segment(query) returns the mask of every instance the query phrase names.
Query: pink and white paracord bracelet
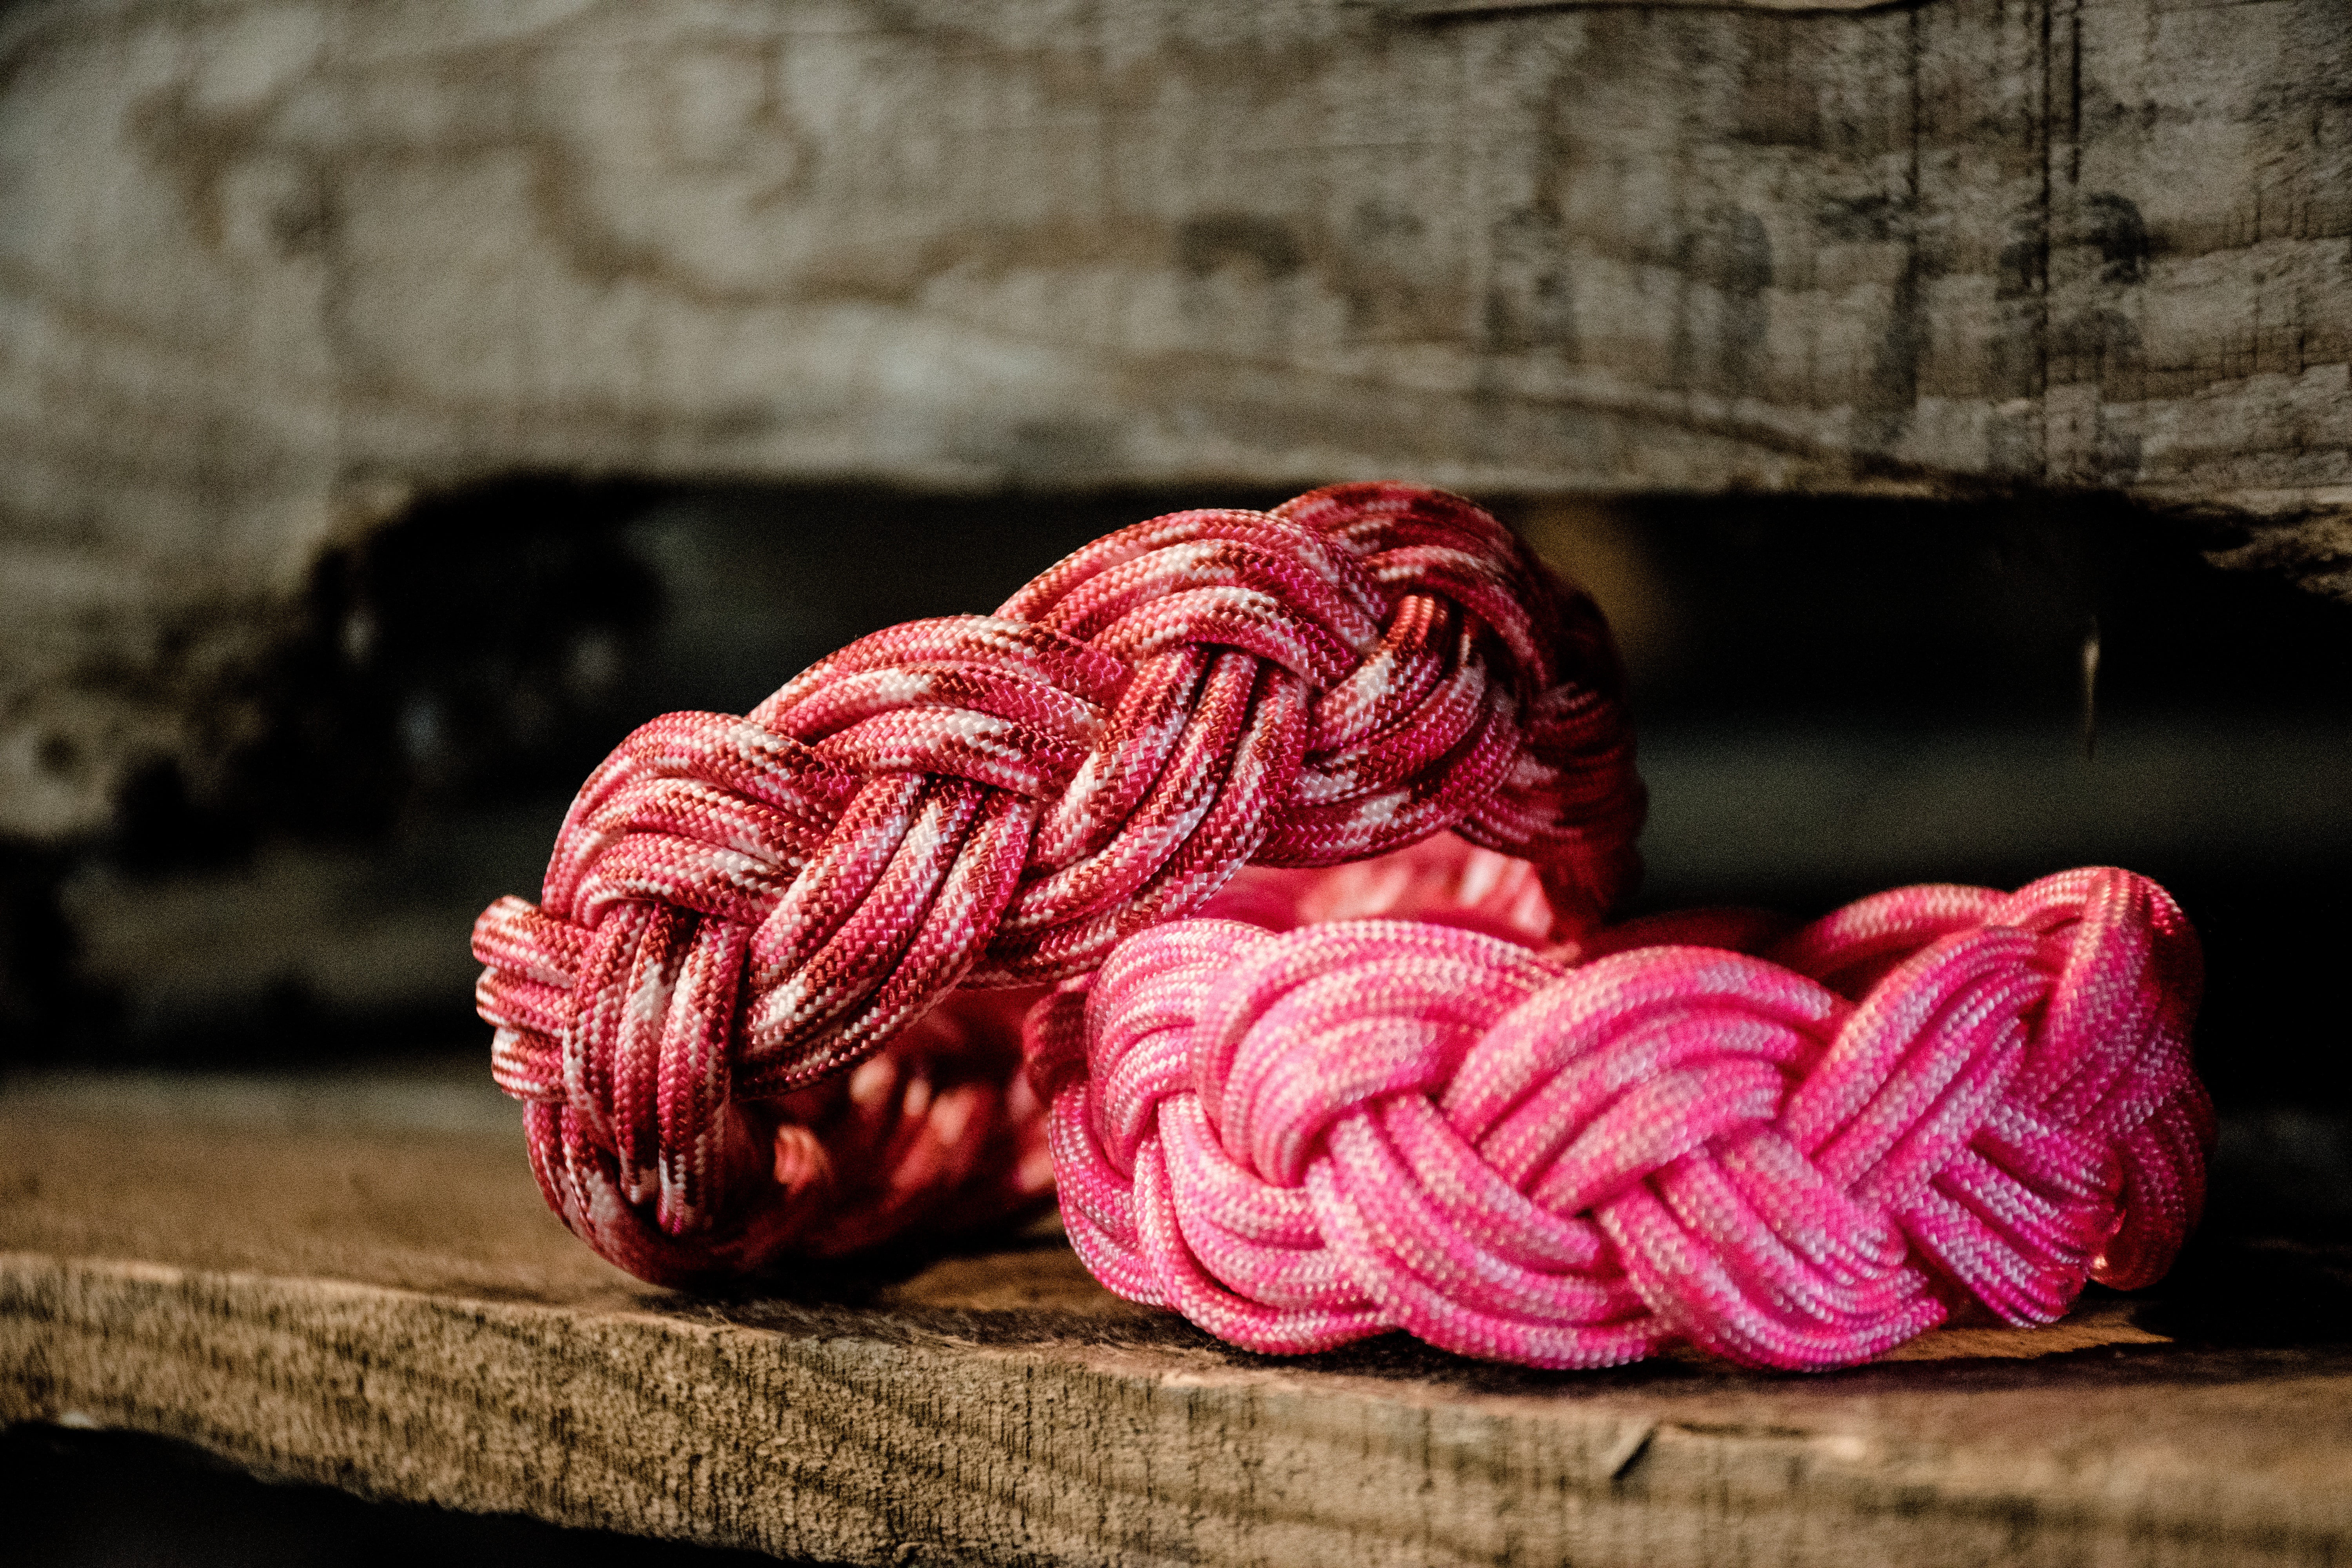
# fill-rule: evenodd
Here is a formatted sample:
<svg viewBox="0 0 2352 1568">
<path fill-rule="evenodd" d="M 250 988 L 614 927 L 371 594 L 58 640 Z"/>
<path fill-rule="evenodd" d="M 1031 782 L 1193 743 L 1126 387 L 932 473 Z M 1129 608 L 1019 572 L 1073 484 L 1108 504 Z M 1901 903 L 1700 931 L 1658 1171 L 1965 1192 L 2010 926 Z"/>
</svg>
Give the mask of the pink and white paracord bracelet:
<svg viewBox="0 0 2352 1568">
<path fill-rule="evenodd" d="M 1252 1349 L 1299 1352 L 1399 1327 L 1465 1353 L 1555 1366 L 1625 1361 L 1677 1338 L 1759 1364 L 1820 1367 L 1869 1358 L 1971 1301 L 2015 1322 L 2063 1313 L 2087 1278 L 2134 1285 L 2161 1275 L 2195 1218 L 2211 1119 L 2185 1049 L 2198 987 L 2195 938 L 2162 890 L 2123 871 L 2071 872 L 2021 891 L 1909 889 L 1852 907 L 1769 949 L 1769 921 L 1726 910 L 1602 926 L 1632 876 L 1641 801 L 1616 660 L 1597 612 L 1468 502 L 1411 486 L 1357 484 L 1313 493 L 1270 513 L 1182 512 L 1110 535 L 1041 576 L 997 614 L 894 627 L 818 664 L 747 717 L 672 714 L 633 735 L 584 786 L 560 836 L 541 906 L 501 900 L 476 928 L 498 1081 L 527 1104 L 532 1160 L 551 1206 L 601 1253 L 647 1279 L 681 1284 L 993 1220 L 1059 1184 L 1072 1238 L 1099 1279 Z"/>
<path fill-rule="evenodd" d="M 1123 1297 L 1172 1307 L 1222 1339 L 1262 1352 L 1310 1352 L 1396 1328 L 1464 1354 L 1548 1367 L 1621 1363 L 1680 1340 L 1748 1364 L 1814 1369 L 1864 1361 L 1970 1307 L 2021 1325 L 2055 1320 L 2090 1280 L 2132 1289 L 2164 1274 L 2197 1218 L 2213 1121 L 2187 1051 L 2200 970 L 2195 936 L 2161 888 L 2112 868 L 2068 871 L 2008 895 L 1976 887 L 1919 886 L 1874 896 L 1774 941 L 1775 921 L 1737 910 L 1657 917 L 1538 952 L 1538 921 L 1496 917 L 1538 891 L 1503 858 L 1440 839 L 1422 849 L 1420 914 L 1450 870 L 1464 894 L 1439 920 L 1363 919 L 1383 890 L 1305 889 L 1322 922 L 1283 931 L 1280 902 L 1243 888 L 1227 906 L 1255 921 L 1180 920 L 1128 940 L 1096 974 L 1066 984 L 1028 1016 L 1032 1079 L 1047 1098 L 1060 1201 L 1072 1240 L 1097 1278 Z"/>
</svg>

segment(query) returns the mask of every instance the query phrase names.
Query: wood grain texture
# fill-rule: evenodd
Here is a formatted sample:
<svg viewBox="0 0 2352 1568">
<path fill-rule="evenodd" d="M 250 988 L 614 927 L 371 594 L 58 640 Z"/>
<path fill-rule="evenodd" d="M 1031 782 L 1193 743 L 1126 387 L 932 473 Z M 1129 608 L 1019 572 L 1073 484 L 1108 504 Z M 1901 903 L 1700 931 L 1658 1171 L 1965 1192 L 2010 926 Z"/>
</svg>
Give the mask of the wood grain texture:
<svg viewBox="0 0 2352 1568">
<path fill-rule="evenodd" d="M 1282 483 L 1396 474 L 1488 491 L 2102 488 L 2206 512 L 2238 555 L 2345 591 L 2352 447 L 2352 14 L 2339 0 L 1939 0 L 1845 13 L 1738 5 L 1494 6 L 1436 16 L 1333 0 L 32 0 L 0 19 L 0 831 L 53 839 L 94 827 L 142 758 L 176 757 L 195 780 L 259 718 L 240 693 L 317 552 L 435 489 L 521 468 L 698 479 L 876 479 L 927 486 Z"/>
<path fill-rule="evenodd" d="M 392 1497 L 856 1563 L 2279 1563 L 2331 1561 L 2352 1543 L 2352 1349 L 2225 1350 L 2169 1342 L 2117 1297 L 2042 1332 L 1972 1329 L 1927 1335 L 1901 1360 L 1832 1376 L 1758 1376 L 1694 1359 L 1592 1375 L 1486 1368 L 1392 1340 L 1290 1363 L 1244 1355 L 1099 1290 L 1051 1237 L 982 1255 L 812 1269 L 765 1292 L 709 1300 L 646 1290 L 602 1265 L 545 1215 L 505 1116 L 446 1085 L 352 1078 L 195 1088 L 168 1079 L 17 1084 L 0 1105 L 0 1418 L 130 1427 L 192 1441 L 264 1473 Z"/>
</svg>

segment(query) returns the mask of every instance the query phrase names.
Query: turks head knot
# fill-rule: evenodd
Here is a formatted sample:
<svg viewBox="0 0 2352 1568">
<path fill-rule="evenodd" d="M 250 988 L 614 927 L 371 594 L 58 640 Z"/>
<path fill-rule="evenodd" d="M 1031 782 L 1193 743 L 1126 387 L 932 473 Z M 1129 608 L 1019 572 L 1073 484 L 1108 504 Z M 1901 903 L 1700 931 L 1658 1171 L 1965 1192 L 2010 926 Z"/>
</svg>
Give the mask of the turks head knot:
<svg viewBox="0 0 2352 1568">
<path fill-rule="evenodd" d="M 1643 803 L 1617 661 L 1600 613 L 1475 505 L 1418 486 L 1358 483 L 1309 493 L 1271 511 L 1181 511 L 1113 533 L 1055 564 L 991 615 L 918 621 L 877 633 L 815 664 L 746 715 L 670 713 L 630 735 L 583 784 L 559 834 L 538 905 L 502 899 L 476 925 L 479 1011 L 497 1028 L 493 1068 L 501 1088 L 531 1105 L 532 1152 L 551 1203 L 606 1256 L 654 1279 L 740 1271 L 794 1244 L 776 1106 L 888 1047 L 960 988 L 1031 988 L 1089 972 L 1124 938 L 1201 907 L 1244 866 L 1319 867 L 1376 856 L 1444 830 L 1533 862 L 1564 929 L 1591 926 L 1632 882 Z M 981 1072 L 1007 1095 L 1016 1066 Z"/>
<path fill-rule="evenodd" d="M 1538 952 L 1484 931 L 1417 921 L 1359 920 L 1276 933 L 1224 919 L 1174 921 L 1129 940 L 1095 975 L 1066 983 L 1027 1018 L 1032 1080 L 1050 1102 L 1048 1131 L 1068 1232 L 1096 1277 L 1130 1299 L 1175 1308 L 1214 1334 L 1261 1352 L 1312 1352 L 1396 1328 L 1465 1354 L 1557 1367 L 1619 1363 L 1679 1340 L 1751 1364 L 1814 1368 L 1868 1360 L 1968 1305 L 2018 1324 L 2055 1319 L 2091 1279 L 2126 1288 L 2160 1277 L 2195 1222 L 2213 1123 L 2187 1051 L 2201 973 L 2195 935 L 2162 889 L 2124 871 L 2064 872 L 2011 894 L 1953 886 L 1906 889 L 1852 906 L 1754 954 L 1715 944 L 1742 922 L 1710 910 Z"/>
</svg>

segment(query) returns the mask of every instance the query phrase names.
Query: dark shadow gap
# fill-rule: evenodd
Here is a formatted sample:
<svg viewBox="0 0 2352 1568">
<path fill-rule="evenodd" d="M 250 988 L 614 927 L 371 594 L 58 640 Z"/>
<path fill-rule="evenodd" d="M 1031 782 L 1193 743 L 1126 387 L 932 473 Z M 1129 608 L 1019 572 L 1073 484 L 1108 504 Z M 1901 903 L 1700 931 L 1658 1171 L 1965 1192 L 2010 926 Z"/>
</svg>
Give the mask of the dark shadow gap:
<svg viewBox="0 0 2352 1568">
<path fill-rule="evenodd" d="M 783 1561 L 763 1554 L 562 1527 L 519 1516 L 467 1514 L 425 1505 L 372 1502 L 323 1486 L 268 1484 L 191 1445 L 129 1433 L 22 1425 L 0 1432 L 0 1507 L 7 1516 L 5 1561 L 58 1568 L 408 1568 L 420 1563 L 447 1568 L 742 1568 Z"/>
</svg>

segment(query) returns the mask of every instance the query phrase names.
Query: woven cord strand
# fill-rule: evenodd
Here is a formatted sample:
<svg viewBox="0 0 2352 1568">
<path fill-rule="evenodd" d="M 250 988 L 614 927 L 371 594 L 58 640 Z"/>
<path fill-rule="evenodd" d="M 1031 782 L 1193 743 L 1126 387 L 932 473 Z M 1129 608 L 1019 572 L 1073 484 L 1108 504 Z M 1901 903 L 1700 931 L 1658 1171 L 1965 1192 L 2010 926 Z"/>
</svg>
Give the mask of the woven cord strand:
<svg viewBox="0 0 2352 1568">
<path fill-rule="evenodd" d="M 1313 884 L 1244 879 L 1207 918 L 1170 922 L 1125 941 L 1096 974 L 1066 982 L 1027 1017 L 1031 1075 L 1045 1097 L 1065 1223 L 1088 1268 L 1119 1295 L 1175 1309 L 1216 1336 L 1258 1352 L 1310 1352 L 1396 1328 L 1466 1355 L 1562 1368 L 1613 1364 L 1680 1341 L 1751 1365 L 1814 1369 L 1866 1361 L 1961 1310 L 2036 1324 L 2064 1313 L 2088 1279 L 2129 1289 L 2161 1276 L 2196 1221 L 2213 1125 L 2187 1048 L 2202 973 L 2195 934 L 2160 887 L 2113 868 L 2066 871 L 2007 895 L 1978 888 L 1912 887 L 1865 900 L 1780 940 L 1769 917 L 1723 910 L 1651 919 L 1536 951 L 1544 921 L 1514 904 L 1533 881 L 1437 847 Z M 1381 905 L 1418 917 L 1310 922 Z"/>
<path fill-rule="evenodd" d="M 606 1258 L 649 1280 L 684 1283 L 1003 1214 L 1050 1187 L 1042 1108 L 1023 1082 L 1012 1013 L 1045 985 L 1090 973 L 1122 940 L 1200 909 L 1247 865 L 1315 868 L 1384 855 L 1444 830 L 1531 863 L 1562 932 L 1589 931 L 1633 880 L 1643 803 L 1617 661 L 1600 614 L 1475 505 L 1421 487 L 1362 483 L 1312 492 L 1270 512 L 1178 512 L 1108 535 L 1044 573 L 994 614 L 909 623 L 863 639 L 803 673 L 747 715 L 670 713 L 633 733 L 584 784 L 559 834 L 538 904 L 502 899 L 474 929 L 497 1082 L 525 1105 L 532 1163 L 551 1207 Z"/>
</svg>

